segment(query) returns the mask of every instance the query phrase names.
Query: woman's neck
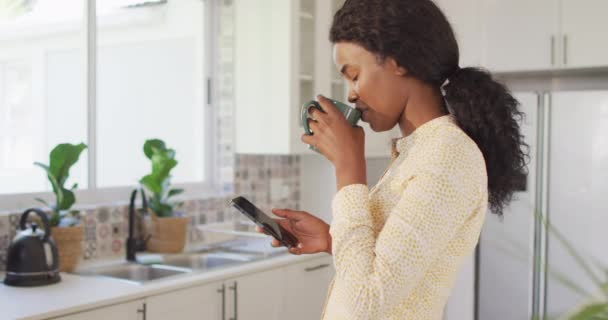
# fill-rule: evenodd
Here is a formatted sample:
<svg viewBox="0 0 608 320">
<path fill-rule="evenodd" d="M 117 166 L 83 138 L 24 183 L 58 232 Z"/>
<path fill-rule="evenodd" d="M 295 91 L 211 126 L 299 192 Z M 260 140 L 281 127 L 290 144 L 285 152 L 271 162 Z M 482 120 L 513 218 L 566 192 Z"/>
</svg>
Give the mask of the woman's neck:
<svg viewBox="0 0 608 320">
<path fill-rule="evenodd" d="M 399 125 L 402 135 L 405 136 L 409 135 L 419 127 L 425 123 L 434 119 L 448 114 L 444 99 L 439 89 L 425 84 L 414 82 L 413 86 L 410 91 L 411 93 L 408 99 L 400 120 Z"/>
</svg>

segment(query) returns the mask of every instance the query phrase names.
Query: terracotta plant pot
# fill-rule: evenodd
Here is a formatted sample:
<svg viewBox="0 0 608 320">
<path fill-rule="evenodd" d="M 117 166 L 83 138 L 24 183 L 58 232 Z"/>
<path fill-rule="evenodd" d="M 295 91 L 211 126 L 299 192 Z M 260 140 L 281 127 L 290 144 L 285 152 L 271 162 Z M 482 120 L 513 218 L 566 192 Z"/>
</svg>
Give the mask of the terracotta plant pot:
<svg viewBox="0 0 608 320">
<path fill-rule="evenodd" d="M 62 272 L 70 272 L 74 271 L 82 255 L 82 244 L 84 233 L 84 227 L 82 223 L 81 225 L 70 227 L 51 227 L 51 236 L 55 242 L 58 250 L 59 260 L 59 270 Z"/>
<path fill-rule="evenodd" d="M 189 221 L 189 217 L 158 217 L 150 210 L 150 215 L 152 218 L 151 225 L 149 230 L 150 236 L 146 247 L 147 251 L 161 253 L 177 253 L 182 252 L 185 246 L 187 230 Z"/>
</svg>

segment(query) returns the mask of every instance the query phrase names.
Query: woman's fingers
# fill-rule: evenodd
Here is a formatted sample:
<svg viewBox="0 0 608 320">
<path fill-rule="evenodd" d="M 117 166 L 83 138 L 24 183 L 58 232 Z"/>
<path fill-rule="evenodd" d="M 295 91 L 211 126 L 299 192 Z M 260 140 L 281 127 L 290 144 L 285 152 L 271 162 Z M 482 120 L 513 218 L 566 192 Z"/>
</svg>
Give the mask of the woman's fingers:
<svg viewBox="0 0 608 320">
<path fill-rule="evenodd" d="M 272 213 L 280 217 L 285 218 L 291 220 L 299 221 L 304 213 L 300 211 L 296 211 L 288 209 L 284 209 L 272 208 Z"/>
<path fill-rule="evenodd" d="M 319 122 L 312 119 L 308 119 L 307 122 L 308 120 L 309 127 L 313 134 L 323 132 L 325 125 Z"/>
<path fill-rule="evenodd" d="M 318 122 L 325 124 L 327 124 L 332 121 L 328 118 L 328 114 L 324 111 L 326 107 L 322 107 L 323 111 L 315 107 L 309 107 L 308 112 L 309 116 L 311 117 L 313 121 Z"/>
<path fill-rule="evenodd" d="M 271 242 L 271 246 L 274 247 L 280 247 L 282 245 L 279 241 L 274 238 L 273 238 Z"/>
<path fill-rule="evenodd" d="M 296 255 L 300 255 L 301 253 L 301 249 L 293 247 L 291 248 L 289 248 L 289 252 L 292 254 Z"/>
<path fill-rule="evenodd" d="M 258 226 L 255 227 L 256 231 L 256 232 L 260 233 L 267 234 L 264 230 L 264 229 Z"/>
<path fill-rule="evenodd" d="M 317 99 L 319 103 L 322 107 L 326 114 L 324 119 L 327 121 L 333 118 L 341 115 L 341 113 L 332 101 L 321 95 L 317 95 Z"/>
</svg>

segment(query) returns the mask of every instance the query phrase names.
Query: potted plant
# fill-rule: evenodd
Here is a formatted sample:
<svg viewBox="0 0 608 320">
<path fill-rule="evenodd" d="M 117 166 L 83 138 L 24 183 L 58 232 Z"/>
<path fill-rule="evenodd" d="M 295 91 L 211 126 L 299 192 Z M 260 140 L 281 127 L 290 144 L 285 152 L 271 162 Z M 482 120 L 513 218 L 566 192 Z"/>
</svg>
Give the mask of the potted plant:
<svg viewBox="0 0 608 320">
<path fill-rule="evenodd" d="M 151 173 L 140 179 L 140 182 L 150 195 L 148 205 L 149 213 L 152 218 L 151 234 L 147 244 L 147 250 L 153 252 L 159 252 L 172 253 L 181 252 L 184 248 L 189 218 L 184 216 L 183 212 L 178 211 L 182 203 L 171 201 L 171 198 L 183 192 L 183 189 L 172 189 L 170 180 L 171 178 L 170 172 L 179 163 L 175 159 L 175 150 L 169 149 L 163 141 L 158 139 L 150 139 L 145 142 L 143 149 L 145 156 L 151 161 L 152 167 Z"/>
<path fill-rule="evenodd" d="M 51 213 L 50 220 L 52 237 L 55 241 L 58 249 L 60 271 L 65 272 L 70 272 L 74 270 L 81 256 L 82 250 L 82 242 L 84 231 L 83 225 L 80 222 L 80 216 L 79 211 L 70 209 L 76 200 L 73 192 L 77 187 L 76 183 L 69 189 L 64 186 L 68 179 L 70 168 L 77 162 L 82 151 L 88 147 L 82 143 L 75 145 L 66 143 L 57 145 L 51 152 L 49 166 L 35 161 L 34 164 L 44 169 L 51 184 L 55 198 L 55 203 L 51 204 L 40 198 L 35 199 L 51 208 Z"/>
</svg>

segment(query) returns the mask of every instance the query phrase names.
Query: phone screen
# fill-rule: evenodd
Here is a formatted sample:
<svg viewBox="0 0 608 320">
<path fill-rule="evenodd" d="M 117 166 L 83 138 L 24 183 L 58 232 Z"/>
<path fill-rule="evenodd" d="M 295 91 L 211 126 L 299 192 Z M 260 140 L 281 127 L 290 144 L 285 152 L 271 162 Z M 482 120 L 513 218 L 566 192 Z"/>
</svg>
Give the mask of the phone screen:
<svg viewBox="0 0 608 320">
<path fill-rule="evenodd" d="M 231 204 L 251 220 L 268 233 L 274 237 L 285 246 L 290 247 L 297 245 L 297 239 L 291 234 L 277 223 L 273 219 L 263 212 L 249 201 L 242 196 L 232 199 Z"/>
</svg>

